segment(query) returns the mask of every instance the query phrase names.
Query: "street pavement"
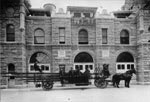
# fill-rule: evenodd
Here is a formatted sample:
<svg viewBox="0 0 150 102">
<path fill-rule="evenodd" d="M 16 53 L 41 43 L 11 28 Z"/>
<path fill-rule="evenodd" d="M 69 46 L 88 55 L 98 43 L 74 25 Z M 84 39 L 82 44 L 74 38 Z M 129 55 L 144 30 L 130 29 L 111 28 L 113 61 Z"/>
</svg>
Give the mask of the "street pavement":
<svg viewBox="0 0 150 102">
<path fill-rule="evenodd" d="M 109 85 L 107 88 L 103 89 L 96 88 L 94 85 L 88 86 L 75 86 L 67 85 L 66 87 L 56 86 L 54 86 L 52 90 L 47 91 L 43 91 L 42 88 L 27 88 L 9 89 L 1 89 L 1 97 L 0 102 L 150 102 L 150 85 L 130 85 L 130 88 L 125 88 L 124 85 L 120 85 L 120 88 L 114 88 L 113 86 Z"/>
</svg>

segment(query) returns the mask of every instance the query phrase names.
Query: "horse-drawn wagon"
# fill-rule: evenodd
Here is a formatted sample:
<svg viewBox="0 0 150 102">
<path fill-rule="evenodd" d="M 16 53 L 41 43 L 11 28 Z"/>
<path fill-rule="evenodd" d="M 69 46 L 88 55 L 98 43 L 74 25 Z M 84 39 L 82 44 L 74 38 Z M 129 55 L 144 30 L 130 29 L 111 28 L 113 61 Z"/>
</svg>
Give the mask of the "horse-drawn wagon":
<svg viewBox="0 0 150 102">
<path fill-rule="evenodd" d="M 33 82 L 35 83 L 35 87 L 42 87 L 44 91 L 45 90 L 49 90 L 53 88 L 53 86 L 56 82 L 60 82 L 62 86 L 65 84 L 73 84 L 77 86 L 85 86 L 93 84 L 89 81 L 94 80 L 94 85 L 99 88 L 106 88 L 109 82 L 117 81 L 114 83 L 114 87 L 115 85 L 116 84 L 118 88 L 118 84 L 122 77 L 120 79 L 116 79 L 118 78 L 116 74 L 115 77 L 115 79 L 111 80 L 110 78 L 109 80 L 107 79 L 110 75 L 109 71 L 108 70 L 108 65 L 104 65 L 106 66 L 103 66 L 103 70 L 102 71 L 98 71 L 98 68 L 94 73 L 90 73 L 88 69 L 83 73 L 80 72 L 80 69 L 72 70 L 72 69 L 68 72 L 67 73 L 60 70 L 60 72 L 58 73 L 44 73 L 41 71 L 40 71 L 36 73 L 2 73 L 2 77 L 10 77 L 12 76 L 16 78 L 21 78 L 19 79 L 24 80 L 27 82 L 25 83 Z M 132 74 L 131 72 L 130 74 Z M 104 70 L 105 69 L 107 70 Z"/>
</svg>

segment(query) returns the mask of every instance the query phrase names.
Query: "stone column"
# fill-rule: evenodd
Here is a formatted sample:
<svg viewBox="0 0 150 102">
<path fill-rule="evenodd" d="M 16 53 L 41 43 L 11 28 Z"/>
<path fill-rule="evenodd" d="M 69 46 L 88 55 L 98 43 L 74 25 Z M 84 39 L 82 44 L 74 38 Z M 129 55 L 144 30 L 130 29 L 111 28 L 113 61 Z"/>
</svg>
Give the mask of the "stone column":
<svg viewBox="0 0 150 102">
<path fill-rule="evenodd" d="M 144 53 L 143 50 L 143 45 L 141 45 L 143 44 L 139 45 L 139 49 L 141 49 L 137 52 L 142 53 L 138 56 L 137 63 L 137 75 L 136 73 L 137 77 L 137 83 L 140 84 L 144 84 L 144 67 L 143 54 Z"/>
<path fill-rule="evenodd" d="M 139 29 L 140 33 L 143 33 L 144 31 L 144 27 L 143 14 L 143 10 L 141 10 L 139 14 Z"/>
<path fill-rule="evenodd" d="M 25 30 L 25 11 L 24 4 L 24 0 L 20 0 L 20 29 L 21 31 Z"/>
</svg>

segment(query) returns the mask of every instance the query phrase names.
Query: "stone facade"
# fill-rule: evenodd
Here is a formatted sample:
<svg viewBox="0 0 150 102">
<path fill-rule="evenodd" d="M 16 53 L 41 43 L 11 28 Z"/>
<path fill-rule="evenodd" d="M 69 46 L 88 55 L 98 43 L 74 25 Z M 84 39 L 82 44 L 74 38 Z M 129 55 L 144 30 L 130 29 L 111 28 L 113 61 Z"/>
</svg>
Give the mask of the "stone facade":
<svg viewBox="0 0 150 102">
<path fill-rule="evenodd" d="M 75 7 L 69 6 L 66 13 L 61 9 L 56 13 L 55 9 L 56 9 L 55 5 L 51 4 L 46 4 L 43 9 L 32 9 L 28 0 L 15 0 L 15 2 L 5 2 L 8 0 L 2 0 L 3 6 L 1 6 L 0 21 L 0 60 L 0 72 L 8 72 L 13 67 L 8 68 L 10 64 L 15 67 L 14 72 L 30 72 L 34 59 L 34 54 L 36 54 L 36 58 L 41 61 L 39 64 L 50 67 L 46 70 L 51 73 L 55 72 L 59 72 L 59 67 L 64 66 L 67 73 L 72 66 L 74 68 L 80 64 L 84 69 L 88 65 L 94 69 L 98 68 L 102 69 L 102 65 L 105 63 L 109 63 L 109 69 L 112 74 L 116 73 L 120 65 L 122 65 L 126 68 L 133 65 L 137 70 L 136 80 L 138 84 L 150 83 L 150 46 L 149 42 L 150 36 L 150 27 L 149 23 L 150 21 L 149 17 L 150 17 L 148 6 L 142 8 L 142 10 L 137 8 L 141 6 L 131 0 L 126 0 L 125 4 L 122 11 L 116 11 L 113 16 L 105 12 L 101 14 L 97 13 L 97 7 Z M 8 87 L 12 87 L 24 84 L 18 79 L 1 78 L 1 84 Z M 7 41 L 7 25 L 12 23 L 15 27 L 15 41 L 11 42 Z M 79 32 L 83 30 L 87 32 L 88 36 L 86 44 L 80 44 Z M 121 44 L 121 33 L 125 29 L 129 35 L 129 43 L 125 44 Z M 35 43 L 38 38 L 36 39 L 35 32 L 40 29 L 44 35 L 44 43 Z M 132 56 L 133 60 L 128 62 L 128 60 L 119 62 L 120 56 L 125 53 Z M 92 61 L 87 60 L 86 62 L 79 61 L 84 54 L 91 57 Z M 103 29 L 107 29 L 107 43 L 103 44 Z M 60 29 L 63 29 L 65 33 L 65 36 L 60 34 Z M 76 13 L 79 15 L 81 14 L 81 17 L 75 17 Z M 127 6 L 128 2 L 132 2 L 132 5 L 128 5 Z M 64 39 L 62 43 L 60 42 L 62 38 Z M 80 54 L 82 55 L 78 60 L 78 57 Z M 85 42 L 85 37 L 82 36 L 84 40 Z M 126 59 L 125 57 L 120 59 Z"/>
</svg>

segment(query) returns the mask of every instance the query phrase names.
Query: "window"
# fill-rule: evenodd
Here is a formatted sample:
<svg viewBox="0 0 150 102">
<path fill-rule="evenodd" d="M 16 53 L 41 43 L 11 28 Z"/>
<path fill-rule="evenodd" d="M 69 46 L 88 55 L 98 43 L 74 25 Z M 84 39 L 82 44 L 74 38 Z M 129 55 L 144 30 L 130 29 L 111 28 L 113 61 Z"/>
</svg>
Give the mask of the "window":
<svg viewBox="0 0 150 102">
<path fill-rule="evenodd" d="M 81 17 L 81 13 L 74 13 L 74 17 Z"/>
<path fill-rule="evenodd" d="M 50 72 L 50 64 L 40 64 L 38 63 L 39 68 L 43 71 L 41 72 Z M 39 71 L 35 71 L 34 66 L 34 64 L 30 64 L 29 67 L 29 72 L 37 72 Z"/>
<path fill-rule="evenodd" d="M 10 24 L 8 26 L 7 24 L 6 31 L 6 41 L 11 42 L 15 41 L 15 29 L 14 25 Z"/>
<path fill-rule="evenodd" d="M 81 30 L 80 29 L 78 38 L 79 40 L 79 44 L 88 44 L 88 32 L 85 30 Z"/>
<path fill-rule="evenodd" d="M 129 70 L 135 67 L 134 65 L 134 61 L 133 63 L 117 63 L 116 70 L 117 73 L 124 73 Z"/>
<path fill-rule="evenodd" d="M 34 44 L 44 44 L 45 42 L 45 35 L 43 30 L 38 28 L 38 29 L 35 30 L 34 40 Z"/>
<path fill-rule="evenodd" d="M 65 44 L 65 28 L 59 28 L 59 43 L 61 44 Z"/>
<path fill-rule="evenodd" d="M 123 44 L 129 44 L 129 35 L 128 31 L 124 30 L 122 30 L 120 34 L 120 43 Z"/>
<path fill-rule="evenodd" d="M 83 13 L 84 17 L 90 17 L 90 13 Z"/>
<path fill-rule="evenodd" d="M 107 44 L 107 28 L 102 28 L 102 44 Z"/>
</svg>

